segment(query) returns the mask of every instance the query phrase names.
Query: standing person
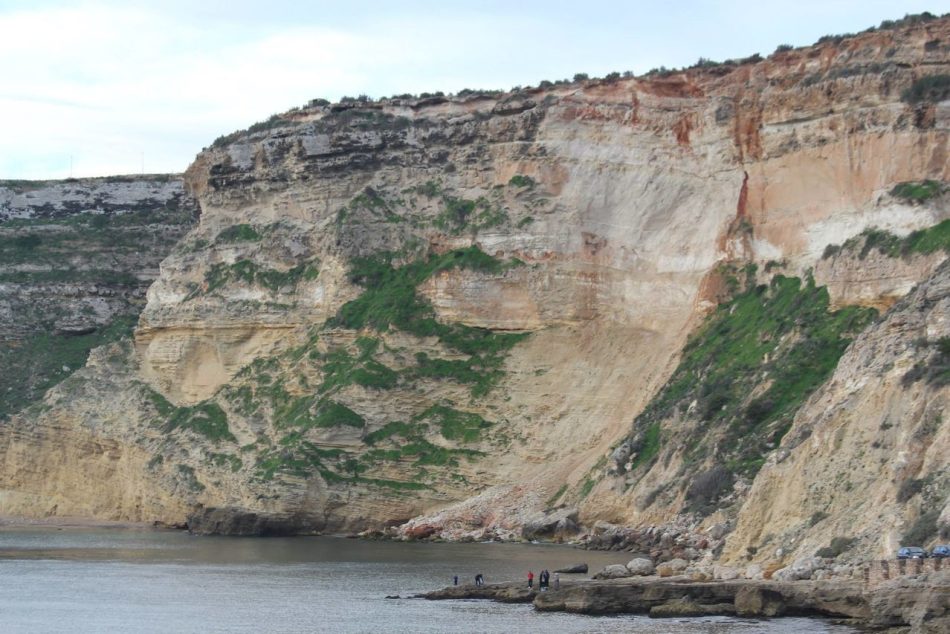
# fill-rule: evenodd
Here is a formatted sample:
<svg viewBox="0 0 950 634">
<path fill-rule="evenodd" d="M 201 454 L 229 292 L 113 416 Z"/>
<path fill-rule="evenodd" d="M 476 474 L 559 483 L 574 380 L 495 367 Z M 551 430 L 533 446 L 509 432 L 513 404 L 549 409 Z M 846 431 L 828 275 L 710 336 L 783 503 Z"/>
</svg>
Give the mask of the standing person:
<svg viewBox="0 0 950 634">
<path fill-rule="evenodd" d="M 559 573 L 555 572 L 554 588 L 557 590 L 559 589 Z"/>
<path fill-rule="evenodd" d="M 533 586 L 534 575 L 532 571 L 529 571 L 527 576 L 528 582 L 528 588 L 532 590 Z"/>
<path fill-rule="evenodd" d="M 484 585 L 484 581 L 482 573 L 478 573 L 475 577 L 475 584 L 476 586 L 480 586 Z"/>
<path fill-rule="evenodd" d="M 453 578 L 453 585 L 456 586 L 458 585 L 458 575 L 455 575 Z"/>
</svg>

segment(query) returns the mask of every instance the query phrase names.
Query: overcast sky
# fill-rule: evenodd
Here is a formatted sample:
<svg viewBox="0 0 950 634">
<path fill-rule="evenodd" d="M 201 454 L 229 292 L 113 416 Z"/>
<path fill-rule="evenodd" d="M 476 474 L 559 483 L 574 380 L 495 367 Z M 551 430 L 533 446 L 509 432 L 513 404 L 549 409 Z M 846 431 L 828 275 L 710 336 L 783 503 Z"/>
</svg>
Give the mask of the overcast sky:
<svg viewBox="0 0 950 634">
<path fill-rule="evenodd" d="M 373 96 L 480 88 L 505 88 L 570 77 L 578 71 L 598 77 L 615 70 L 642 73 L 656 66 L 678 67 L 691 64 L 701 56 L 717 60 L 773 51 L 777 44 L 806 45 L 826 34 L 858 31 L 911 12 L 950 12 L 950 0 L 799 0 L 777 3 L 755 0 L 603 1 L 517 0 L 470 2 L 407 0 L 380 2 L 354 0 L 253 2 L 242 0 L 95 1 L 87 2 L 0 0 L 0 178 L 59 178 L 145 172 L 179 172 L 216 137 L 319 97 L 331 99 L 363 93 Z"/>
</svg>

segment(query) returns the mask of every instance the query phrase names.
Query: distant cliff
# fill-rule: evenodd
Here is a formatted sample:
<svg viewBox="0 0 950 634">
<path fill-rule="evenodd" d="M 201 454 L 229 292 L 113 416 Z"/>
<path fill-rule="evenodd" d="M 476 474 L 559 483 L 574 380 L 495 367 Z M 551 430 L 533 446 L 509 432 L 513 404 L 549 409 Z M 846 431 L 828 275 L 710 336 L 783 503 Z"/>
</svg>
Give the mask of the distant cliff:
<svg viewBox="0 0 950 634">
<path fill-rule="evenodd" d="M 943 339 L 950 336 L 941 297 L 948 238 L 950 19 L 913 20 L 767 57 L 628 78 L 612 77 L 522 90 L 308 105 L 222 138 L 200 153 L 183 178 L 201 208 L 200 220 L 163 261 L 132 339 L 95 350 L 86 366 L 3 426 L 0 512 L 27 515 L 69 515 L 188 524 L 197 531 L 242 533 L 377 530 L 413 537 L 477 538 L 564 534 L 605 521 L 630 527 L 675 526 L 690 557 L 780 564 L 844 538 L 841 556 L 884 554 L 915 526 L 931 542 L 950 521 L 946 495 L 948 426 L 944 425 Z"/>
<path fill-rule="evenodd" d="M 44 391 L 84 365 L 89 350 L 110 340 L 129 335 L 145 303 L 145 293 L 158 274 L 158 266 L 172 248 L 197 222 L 197 204 L 185 194 L 180 177 L 160 175 L 46 182 L 28 181 L 0 181 L 0 367 L 0 420 L 42 397 Z"/>
</svg>

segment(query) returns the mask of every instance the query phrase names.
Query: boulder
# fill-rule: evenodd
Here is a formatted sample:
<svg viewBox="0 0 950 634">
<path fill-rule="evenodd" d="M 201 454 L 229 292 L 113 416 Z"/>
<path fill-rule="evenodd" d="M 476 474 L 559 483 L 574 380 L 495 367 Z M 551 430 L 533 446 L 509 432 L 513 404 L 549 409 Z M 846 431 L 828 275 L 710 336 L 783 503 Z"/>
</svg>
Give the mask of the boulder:
<svg viewBox="0 0 950 634">
<path fill-rule="evenodd" d="M 762 567 L 758 564 L 751 564 L 746 567 L 744 576 L 748 579 L 758 580 L 763 579 L 763 571 Z"/>
<path fill-rule="evenodd" d="M 522 538 L 529 539 L 550 538 L 577 534 L 579 528 L 577 523 L 578 513 L 577 508 L 564 508 L 551 511 L 538 513 L 526 520 L 522 528 Z"/>
<path fill-rule="evenodd" d="M 815 572 L 823 568 L 823 562 L 821 558 L 815 557 L 806 557 L 795 560 L 791 565 L 773 572 L 771 578 L 778 581 L 795 581 L 812 579 Z"/>
<path fill-rule="evenodd" d="M 419 524 L 421 525 L 414 526 L 405 530 L 405 536 L 409 539 L 416 540 L 425 539 L 434 535 L 437 531 L 437 527 L 427 524 Z"/>
<path fill-rule="evenodd" d="M 738 579 L 740 575 L 739 571 L 735 568 L 727 566 L 716 565 L 713 570 L 713 576 L 716 580 L 729 581 Z"/>
<path fill-rule="evenodd" d="M 668 577 L 681 574 L 686 570 L 688 563 L 682 559 L 672 559 L 672 560 L 656 565 L 656 573 L 661 577 Z"/>
<path fill-rule="evenodd" d="M 631 575 L 642 576 L 648 576 L 654 574 L 655 568 L 652 560 L 645 558 L 636 558 L 629 561 L 626 567 Z"/>
<path fill-rule="evenodd" d="M 630 570 L 625 566 L 621 564 L 615 564 L 607 566 L 593 577 L 596 579 L 609 579 L 624 578 L 632 576 Z"/>
<path fill-rule="evenodd" d="M 585 574 L 589 571 L 588 564 L 584 563 L 581 563 L 558 569 L 553 572 L 559 573 L 568 574 Z"/>
</svg>

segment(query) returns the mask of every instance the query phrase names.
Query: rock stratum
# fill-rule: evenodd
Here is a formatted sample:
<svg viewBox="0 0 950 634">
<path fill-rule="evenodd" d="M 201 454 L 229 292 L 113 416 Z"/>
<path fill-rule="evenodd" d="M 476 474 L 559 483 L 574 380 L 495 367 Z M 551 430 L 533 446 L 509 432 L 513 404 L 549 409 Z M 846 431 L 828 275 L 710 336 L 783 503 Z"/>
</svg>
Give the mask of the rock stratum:
<svg viewBox="0 0 950 634">
<path fill-rule="evenodd" d="M 804 556 L 883 557 L 910 536 L 927 546 L 947 534 L 950 431 L 943 418 L 950 383 L 949 226 L 950 18 L 917 19 L 760 58 L 627 78 L 576 81 L 508 92 L 310 104 L 215 141 L 185 172 L 184 186 L 201 208 L 197 225 L 183 224 L 148 291 L 133 336 L 97 348 L 37 403 L 0 423 L 0 514 L 34 517 L 65 516 L 184 525 L 198 532 L 262 534 L 365 530 L 412 538 L 567 538 L 588 530 L 590 547 L 637 548 L 661 561 L 675 558 L 755 564 L 772 571 Z M 4 233 L 22 239 L 11 218 L 21 214 L 0 189 Z"/>
</svg>

